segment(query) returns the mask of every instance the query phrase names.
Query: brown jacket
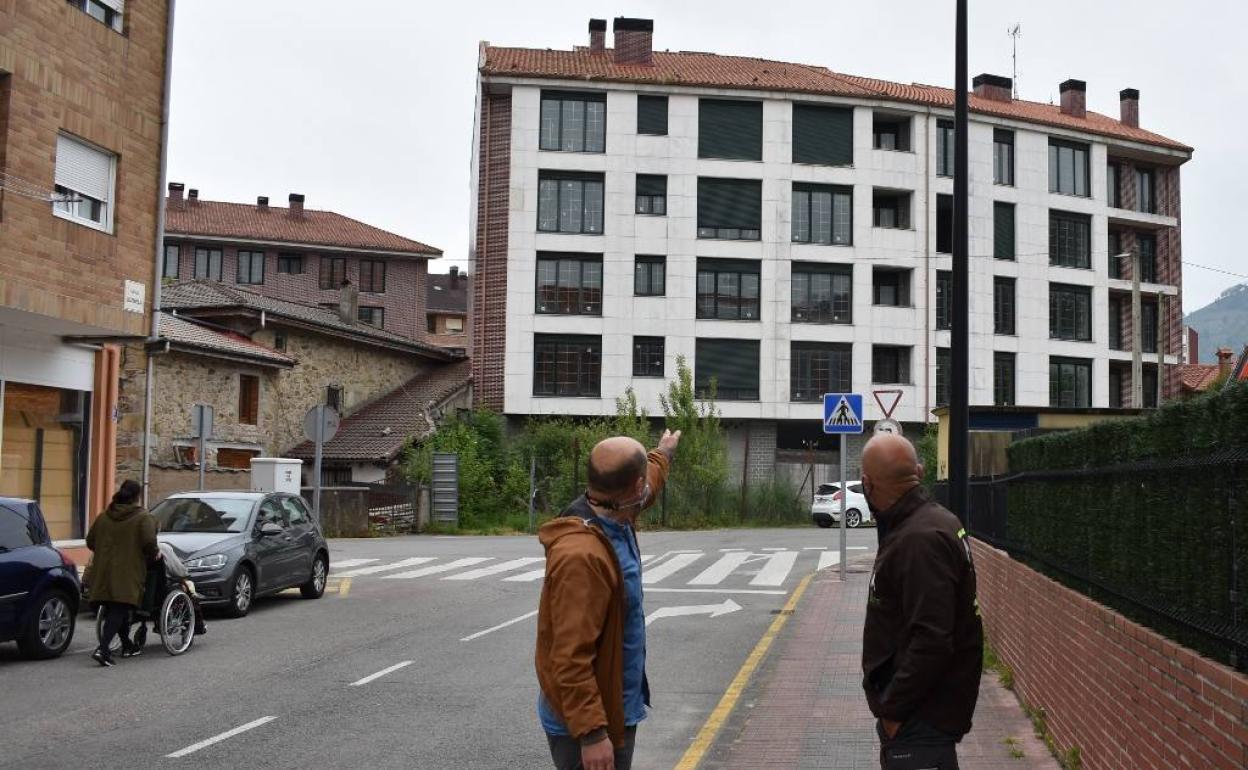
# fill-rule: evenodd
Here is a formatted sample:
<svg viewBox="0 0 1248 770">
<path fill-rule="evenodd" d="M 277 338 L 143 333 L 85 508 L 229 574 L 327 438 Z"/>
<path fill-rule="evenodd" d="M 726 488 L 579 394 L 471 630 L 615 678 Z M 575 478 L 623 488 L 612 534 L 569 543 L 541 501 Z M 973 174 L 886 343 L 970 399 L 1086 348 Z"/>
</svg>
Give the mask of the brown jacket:
<svg viewBox="0 0 1248 770">
<path fill-rule="evenodd" d="M 113 504 L 92 524 L 85 543 L 93 551 L 88 581 L 91 602 L 109 601 L 138 606 L 142 600 L 147 571 L 147 564 L 158 556 L 156 520 L 138 505 L 123 505 Z"/>
<path fill-rule="evenodd" d="M 538 537 L 546 552 L 546 575 L 539 604 L 535 671 L 542 691 L 573 737 L 579 739 L 605 728 L 615 747 L 623 746 L 625 734 L 623 699 L 623 638 L 626 598 L 615 553 L 604 532 L 581 517 L 583 511 L 591 511 L 582 496 L 559 517 L 542 526 Z M 652 493 L 644 508 L 653 504 L 665 484 L 669 466 L 668 456 L 656 450 L 649 453 L 648 479 Z"/>
</svg>

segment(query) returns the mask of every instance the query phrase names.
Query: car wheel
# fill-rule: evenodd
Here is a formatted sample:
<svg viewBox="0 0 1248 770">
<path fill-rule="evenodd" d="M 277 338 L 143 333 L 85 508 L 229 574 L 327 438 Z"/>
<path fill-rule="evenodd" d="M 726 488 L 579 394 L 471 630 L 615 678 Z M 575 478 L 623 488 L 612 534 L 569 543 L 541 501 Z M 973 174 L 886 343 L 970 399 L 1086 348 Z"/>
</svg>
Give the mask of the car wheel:
<svg viewBox="0 0 1248 770">
<path fill-rule="evenodd" d="M 833 525 L 833 521 L 832 517 L 826 514 L 817 514 L 813 516 L 814 523 L 818 525 L 821 528 L 829 528 Z"/>
<path fill-rule="evenodd" d="M 324 594 L 328 575 L 328 565 L 326 556 L 320 552 L 314 558 L 311 575 L 308 581 L 300 586 L 301 596 L 306 599 L 318 599 Z"/>
<path fill-rule="evenodd" d="M 859 511 L 855 509 L 851 509 L 846 512 L 846 520 L 849 528 L 856 528 L 860 526 L 861 522 L 861 515 Z"/>
<path fill-rule="evenodd" d="M 18 640 L 20 650 L 26 657 L 36 659 L 45 659 L 59 656 L 66 650 L 72 641 L 74 630 L 74 610 L 70 595 L 61 589 L 49 589 L 40 596 L 31 615 L 23 634 Z"/>
<path fill-rule="evenodd" d="M 226 612 L 230 617 L 239 618 L 245 616 L 249 611 L 253 603 L 255 592 L 255 580 L 252 571 L 247 566 L 240 566 L 236 572 L 231 582 L 230 600 Z"/>
</svg>

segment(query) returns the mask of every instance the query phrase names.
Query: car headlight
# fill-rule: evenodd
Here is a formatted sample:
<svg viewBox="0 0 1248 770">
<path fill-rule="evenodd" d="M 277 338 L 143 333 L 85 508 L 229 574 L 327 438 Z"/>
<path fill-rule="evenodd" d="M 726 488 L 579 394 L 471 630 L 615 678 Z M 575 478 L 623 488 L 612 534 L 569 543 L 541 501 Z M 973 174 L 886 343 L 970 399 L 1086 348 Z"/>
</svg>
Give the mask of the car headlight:
<svg viewBox="0 0 1248 770">
<path fill-rule="evenodd" d="M 188 570 L 201 571 L 209 571 L 218 570 L 224 567 L 227 561 L 226 555 L 222 554 L 207 555 L 209 556 L 199 557 L 188 561 L 184 564 Z"/>
</svg>

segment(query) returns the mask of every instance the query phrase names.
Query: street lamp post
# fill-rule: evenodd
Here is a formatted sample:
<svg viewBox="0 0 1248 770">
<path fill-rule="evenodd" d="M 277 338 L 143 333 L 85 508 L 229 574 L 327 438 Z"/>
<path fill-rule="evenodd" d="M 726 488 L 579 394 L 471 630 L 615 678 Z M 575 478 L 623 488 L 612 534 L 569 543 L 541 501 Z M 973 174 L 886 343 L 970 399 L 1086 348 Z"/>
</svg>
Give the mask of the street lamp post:
<svg viewBox="0 0 1248 770">
<path fill-rule="evenodd" d="M 967 0 L 957 0 L 956 9 L 955 60 L 955 122 L 952 278 L 949 397 L 949 508 L 966 524 L 969 520 L 969 238 L 968 132 L 967 55 Z"/>
<path fill-rule="evenodd" d="M 1140 264 L 1138 247 L 1131 251 L 1115 255 L 1115 259 L 1132 259 L 1132 362 L 1131 407 L 1135 409 L 1142 408 L 1143 395 L 1142 372 L 1142 349 Z"/>
</svg>

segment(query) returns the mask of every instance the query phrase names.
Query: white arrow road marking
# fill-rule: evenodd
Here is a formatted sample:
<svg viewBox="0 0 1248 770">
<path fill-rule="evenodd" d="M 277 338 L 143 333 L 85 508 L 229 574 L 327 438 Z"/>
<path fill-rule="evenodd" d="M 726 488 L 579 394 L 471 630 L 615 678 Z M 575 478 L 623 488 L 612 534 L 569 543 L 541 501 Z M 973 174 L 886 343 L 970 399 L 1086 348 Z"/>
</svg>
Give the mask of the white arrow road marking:
<svg viewBox="0 0 1248 770">
<path fill-rule="evenodd" d="M 789 592 L 784 590 L 750 589 L 693 588 L 664 588 L 652 587 L 646 589 L 645 594 L 660 593 L 689 593 L 712 594 L 741 594 L 764 595 L 785 595 Z"/>
<path fill-rule="evenodd" d="M 484 630 L 465 637 L 460 640 L 462 642 L 468 642 L 493 632 L 523 621 L 538 614 L 538 610 L 534 610 L 521 616 Z"/>
<path fill-rule="evenodd" d="M 534 563 L 544 561 L 544 557 L 524 557 L 454 575 L 441 578 L 445 580 L 455 580 L 466 581 L 503 573 L 528 566 Z"/>
<path fill-rule="evenodd" d="M 778 586 L 782 585 L 794 566 L 798 556 L 798 551 L 783 551 L 771 554 L 766 564 L 754 579 L 750 581 L 750 585 L 761 586 Z"/>
<path fill-rule="evenodd" d="M 713 618 L 741 610 L 741 606 L 731 599 L 725 599 L 722 604 L 682 606 L 661 608 L 656 610 L 646 617 L 645 623 L 647 626 L 659 618 L 699 615 L 708 615 Z"/>
<path fill-rule="evenodd" d="M 189 746 L 167 755 L 166 758 L 180 758 L 258 727 L 277 719 L 277 716 L 266 716 Z"/>
<path fill-rule="evenodd" d="M 412 664 L 411 660 L 401 662 L 358 680 L 348 686 L 361 686 L 401 669 Z"/>
<path fill-rule="evenodd" d="M 670 559 L 655 567 L 643 571 L 643 584 L 652 584 L 660 581 L 698 560 L 701 556 L 701 552 L 676 554 Z"/>
<path fill-rule="evenodd" d="M 381 579 L 412 579 L 447 572 L 492 560 L 493 557 L 466 557 L 446 564 L 436 565 L 396 574 L 385 575 Z"/>
<path fill-rule="evenodd" d="M 435 557 L 413 557 L 386 564 L 358 568 L 341 573 L 336 576 L 341 577 L 353 577 L 365 575 L 369 575 L 416 565 L 428 562 L 433 561 Z"/>
<path fill-rule="evenodd" d="M 840 564 L 840 555 L 839 551 L 828 551 L 821 554 L 816 571 L 821 571 L 825 569 Z"/>
<path fill-rule="evenodd" d="M 355 558 L 353 559 L 344 559 L 332 563 L 330 570 L 331 573 L 351 567 L 355 567 L 379 561 L 377 558 Z"/>
<path fill-rule="evenodd" d="M 689 581 L 689 585 L 718 585 L 735 570 L 742 565 L 751 554 L 743 551 L 733 551 L 725 554 L 709 567 Z"/>
</svg>

